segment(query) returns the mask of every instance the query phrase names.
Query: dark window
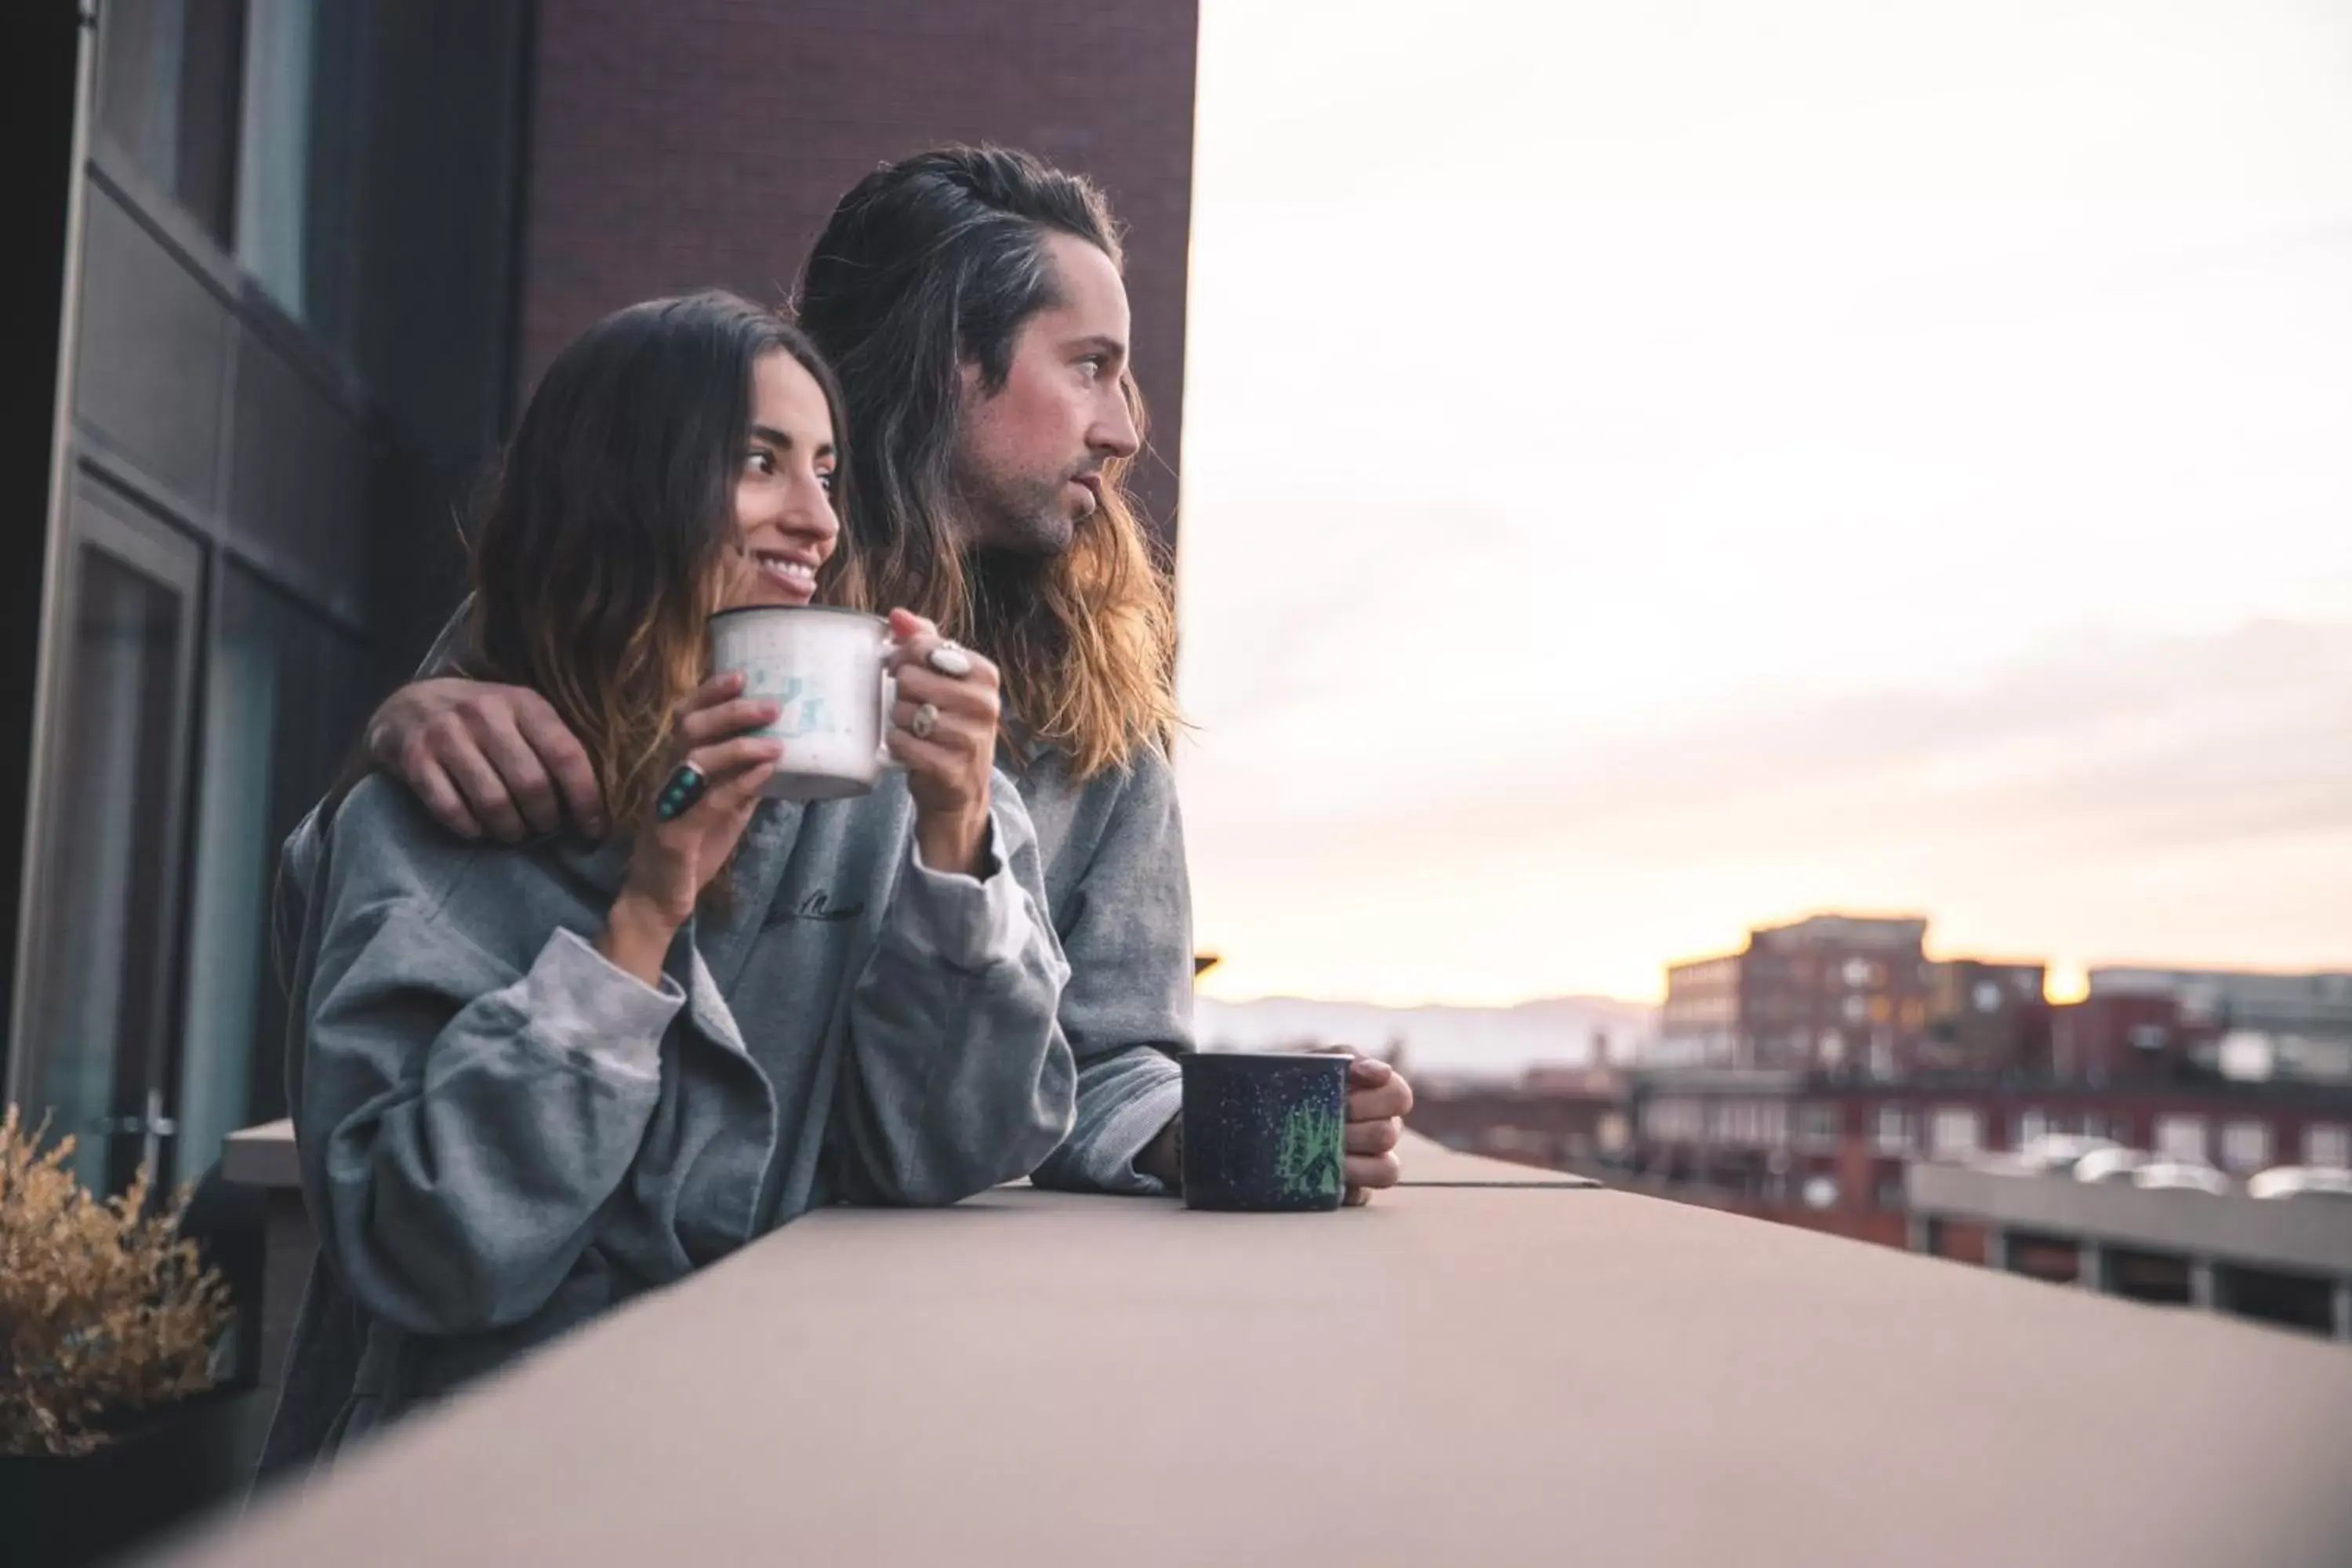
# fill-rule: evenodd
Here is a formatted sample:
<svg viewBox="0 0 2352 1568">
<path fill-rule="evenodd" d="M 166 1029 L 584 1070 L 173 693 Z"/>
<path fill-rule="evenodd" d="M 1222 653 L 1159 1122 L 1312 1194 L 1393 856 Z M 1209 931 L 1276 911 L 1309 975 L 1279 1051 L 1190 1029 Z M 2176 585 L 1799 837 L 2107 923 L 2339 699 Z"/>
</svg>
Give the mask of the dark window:
<svg viewBox="0 0 2352 1568">
<path fill-rule="evenodd" d="M 196 546 L 87 483 L 73 502 L 79 544 L 70 557 L 60 701 L 41 784 L 47 801 L 30 978 L 33 990 L 20 1098 L 51 1115 L 51 1134 L 75 1138 L 74 1173 L 100 1192 L 123 1185 L 142 1161 L 161 1160 L 166 1130 L 163 1095 L 180 787 L 200 558 Z"/>
<path fill-rule="evenodd" d="M 226 568 L 205 687 L 205 731 L 199 773 L 185 1029 L 179 1069 L 180 1176 L 193 1178 L 217 1158 L 222 1138 L 236 1128 L 284 1113 L 279 1079 L 285 1022 L 278 964 L 269 910 L 276 888 L 278 847 L 306 810 L 326 792 L 356 733 L 360 654 L 348 637 L 233 564 Z"/>
<path fill-rule="evenodd" d="M 245 57 L 245 0 L 138 0 L 104 6 L 98 72 L 97 117 L 101 131 L 149 182 L 184 208 L 225 248 L 231 243 L 236 198 L 236 173 Z"/>
<path fill-rule="evenodd" d="M 352 0 L 251 0 L 246 32 L 235 233 L 238 264 L 281 309 L 341 354 L 350 350 L 352 206 L 355 195 L 360 6 Z"/>
</svg>

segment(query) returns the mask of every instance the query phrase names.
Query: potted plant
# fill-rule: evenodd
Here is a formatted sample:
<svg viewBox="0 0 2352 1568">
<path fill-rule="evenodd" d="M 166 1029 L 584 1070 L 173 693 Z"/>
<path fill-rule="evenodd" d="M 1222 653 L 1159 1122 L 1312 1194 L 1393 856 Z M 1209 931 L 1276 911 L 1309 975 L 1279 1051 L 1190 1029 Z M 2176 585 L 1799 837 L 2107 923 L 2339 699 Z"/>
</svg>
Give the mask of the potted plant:
<svg viewBox="0 0 2352 1568">
<path fill-rule="evenodd" d="M 219 1496 L 229 1455 L 224 1397 L 213 1392 L 213 1350 L 231 1315 L 227 1288 L 179 1232 L 187 1194 L 151 1206 L 149 1173 L 143 1167 L 128 1191 L 108 1201 L 92 1196 L 66 1168 L 71 1137 L 42 1149 L 47 1123 L 27 1131 L 13 1106 L 0 1119 L 0 1556 L 13 1563 L 71 1565 L 100 1556 Z"/>
</svg>

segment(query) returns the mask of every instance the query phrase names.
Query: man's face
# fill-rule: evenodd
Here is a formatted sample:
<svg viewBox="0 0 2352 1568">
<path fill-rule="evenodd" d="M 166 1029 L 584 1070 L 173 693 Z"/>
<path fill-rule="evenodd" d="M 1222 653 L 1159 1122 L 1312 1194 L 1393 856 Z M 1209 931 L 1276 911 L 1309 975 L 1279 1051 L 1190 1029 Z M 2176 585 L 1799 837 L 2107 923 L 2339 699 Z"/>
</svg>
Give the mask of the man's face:
<svg viewBox="0 0 2352 1568">
<path fill-rule="evenodd" d="M 1057 279 L 1059 301 L 1034 314 L 1017 331 L 1008 376 L 1003 387 L 989 392 L 977 364 L 964 364 L 955 455 L 955 482 L 973 544 L 1045 557 L 1068 550 L 1077 526 L 1100 507 L 1102 466 L 1138 452 L 1140 439 L 1120 388 L 1128 356 L 1130 312 L 1123 282 L 1107 254 L 1084 239 L 1055 232 L 1045 240 L 1050 264 Z"/>
</svg>

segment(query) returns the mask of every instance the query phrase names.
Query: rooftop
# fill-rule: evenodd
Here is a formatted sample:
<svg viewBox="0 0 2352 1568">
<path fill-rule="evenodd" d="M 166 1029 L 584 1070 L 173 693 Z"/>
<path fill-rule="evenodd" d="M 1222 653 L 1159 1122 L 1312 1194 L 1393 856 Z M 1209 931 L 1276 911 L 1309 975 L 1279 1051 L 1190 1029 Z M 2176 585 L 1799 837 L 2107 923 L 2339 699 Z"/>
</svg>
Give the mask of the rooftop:
<svg viewBox="0 0 2352 1568">
<path fill-rule="evenodd" d="M 1416 1144 L 1410 1186 L 1337 1215 L 1209 1215 L 1164 1201 L 1083 1198 L 1009 1187 L 947 1211 L 824 1210 L 575 1335 L 443 1411 L 414 1420 L 304 1492 L 284 1494 L 167 1555 L 190 1564 L 737 1562 L 1196 1564 L 1204 1563 L 2282 1563 L 2339 1560 L 2352 1526 L 2341 1458 L 2352 1446 L 2352 1358 L 2342 1348 L 1612 1191 Z"/>
<path fill-rule="evenodd" d="M 2197 1192 L 2141 1190 L 2126 1183 L 2078 1181 L 2071 1175 L 1922 1161 L 1910 1163 L 1906 1175 L 1909 1205 L 1915 1214 L 1986 1223 L 2032 1232 L 2082 1237 L 2117 1246 L 2180 1253 L 2223 1263 L 2294 1271 L 2327 1279 L 2352 1279 L 2352 1200 L 2323 1197 L 2282 1200 Z"/>
</svg>

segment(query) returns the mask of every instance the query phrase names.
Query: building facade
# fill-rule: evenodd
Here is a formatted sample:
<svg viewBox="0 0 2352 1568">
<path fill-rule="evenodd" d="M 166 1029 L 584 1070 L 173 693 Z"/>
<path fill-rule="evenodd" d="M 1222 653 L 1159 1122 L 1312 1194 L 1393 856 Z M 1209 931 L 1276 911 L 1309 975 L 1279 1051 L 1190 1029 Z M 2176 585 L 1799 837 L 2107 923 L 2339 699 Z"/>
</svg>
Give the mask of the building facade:
<svg viewBox="0 0 2352 1568">
<path fill-rule="evenodd" d="M 496 443 L 510 383 L 513 220 L 520 179 L 528 15 L 515 3 L 152 0 L 92 6 L 42 1 L 9 8 L 10 69 L 37 111 L 34 142 L 11 153 L 47 176 L 41 198 L 18 205 L 45 271 L 40 318 L 11 339 L 23 405 L 48 409 L 38 459 L 7 474 L 17 492 L 0 539 L 16 605 L 6 636 L 4 830 L 8 1098 L 77 1140 L 77 1172 L 94 1187 L 119 1187 L 142 1161 L 182 1181 L 209 1167 L 226 1131 L 278 1108 L 281 1016 L 265 920 L 278 844 L 341 765 L 367 706 L 451 603 L 457 554 L 444 543 L 461 479 Z"/>
<path fill-rule="evenodd" d="M 1172 543 L 1181 407 L 1196 7 L 1187 0 L 1064 0 L 986 14 L 933 0 L 871 6 L 769 0 L 30 0 L 5 8 L 7 65 L 24 132 L 6 164 L 42 281 L 10 301 L 17 406 L 47 411 L 15 430 L 0 575 L 10 602 L 0 636 L 0 934 L 7 1098 L 79 1141 L 78 1171 L 95 1187 L 120 1187 L 142 1161 L 174 1181 L 204 1175 L 230 1130 L 280 1114 L 284 1021 L 268 917 L 278 843 L 353 752 L 366 712 L 406 674 L 460 597 L 463 521 L 520 397 L 558 346 L 601 314 L 637 299 L 719 284 L 778 303 L 836 197 L 866 171 L 924 146 L 965 140 L 1022 144 L 1102 181 L 1126 225 L 1137 365 L 1156 424 L 1139 484 L 1162 539 Z"/>
<path fill-rule="evenodd" d="M 1887 1079 L 1917 1065 L 1927 1031 L 1928 968 L 1924 953 L 1925 919 L 1828 915 L 1753 931 L 1740 952 L 1670 965 L 1659 1040 L 1661 1063 L 1820 1071 Z"/>
<path fill-rule="evenodd" d="M 1415 1130 L 1464 1151 L 1596 1173 L 1613 1182 L 1895 1245 L 1905 1244 L 1906 1171 L 1917 1161 L 1965 1162 L 1980 1155 L 2012 1152 L 2043 1134 L 2091 1134 L 2178 1160 L 2210 1164 L 2237 1178 L 2285 1163 L 2352 1169 L 2352 1089 L 2304 1083 L 2145 1080 L 2105 1085 L 1937 1074 L 1883 1083 L 1788 1069 L 1681 1069 L 1605 1076 L 1566 1075 L 1517 1087 L 1422 1085 L 1412 1121 Z"/>
<path fill-rule="evenodd" d="M 2284 973 L 2223 970 L 2170 970 L 2138 967 L 2099 967 L 2089 972 L 2087 1001 L 2171 1005 L 2181 1027 L 2200 1049 L 2210 1047 L 2218 1059 L 2226 1040 L 2254 1057 L 2252 1065 L 2286 1076 L 2339 1081 L 2352 1079 L 2352 973 Z"/>
<path fill-rule="evenodd" d="M 2242 1315 L 2352 1342 L 2352 1227 L 2343 1224 L 2342 1198 L 2270 1200 L 2250 1195 L 2137 1190 L 2128 1185 L 2081 1183 L 2062 1173 L 2029 1174 L 1923 1162 L 1907 1174 L 1908 1240 L 1915 1250 L 1941 1255 L 1954 1229 L 1973 1233 L 1975 1253 L 1988 1266 L 2101 1292 Z"/>
<path fill-rule="evenodd" d="M 1960 959 L 1928 963 L 1926 1030 L 1918 1047 L 1917 1066 L 1927 1071 L 2047 1074 L 2051 1071 L 2050 1041 L 2051 1017 L 2046 997 L 2046 966 L 2040 963 Z"/>
</svg>

